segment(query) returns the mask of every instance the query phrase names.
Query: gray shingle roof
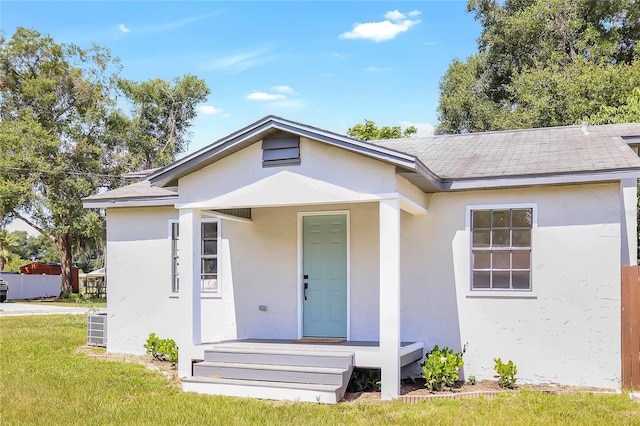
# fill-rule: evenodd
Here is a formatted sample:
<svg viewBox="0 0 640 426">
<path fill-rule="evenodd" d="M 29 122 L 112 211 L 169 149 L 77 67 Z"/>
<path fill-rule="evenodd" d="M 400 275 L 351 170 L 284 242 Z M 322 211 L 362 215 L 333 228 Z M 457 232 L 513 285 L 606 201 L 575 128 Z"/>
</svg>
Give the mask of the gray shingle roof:
<svg viewBox="0 0 640 426">
<path fill-rule="evenodd" d="M 574 126 L 425 137 L 419 137 L 363 142 L 335 134 L 322 134 L 317 138 L 354 150 L 363 155 L 369 155 L 377 159 L 376 154 L 385 154 L 381 157 L 384 162 L 398 153 L 403 156 L 402 160 L 415 165 L 417 160 L 429 169 L 426 173 L 440 183 L 480 179 L 503 178 L 554 175 L 563 175 L 630 170 L 640 171 L 640 159 L 622 137 L 633 137 L 640 142 L 640 124 L 589 126 L 587 135 L 583 133 L 581 126 Z M 147 201 L 156 200 L 162 202 L 177 198 L 177 188 L 151 184 L 150 179 L 86 198 L 87 206 L 108 203 L 115 201 Z M 263 120 L 265 124 L 264 134 L 268 134 L 271 128 L 269 123 L 276 119 L 286 123 L 292 132 L 315 129 L 305 125 L 274 117 L 268 117 Z M 422 175 L 410 167 L 403 172 L 409 180 Z M 260 135 L 249 134 L 247 144 L 259 140 Z M 425 191 L 439 190 L 437 186 L 430 185 Z M 209 163 L 198 164 L 189 166 L 196 169 Z M 187 159 L 187 162 L 198 161 L 198 155 L 192 155 L 195 159 Z"/>
<path fill-rule="evenodd" d="M 580 126 L 574 126 L 452 135 L 371 141 L 375 144 L 415 156 L 435 174 L 444 180 L 575 173 L 640 168 L 640 159 L 621 137 L 626 136 L 640 136 L 640 124 L 615 125 L 594 126 L 588 127 L 588 134 L 583 134 Z"/>
<path fill-rule="evenodd" d="M 127 199 L 162 198 L 178 197 L 177 188 L 173 187 L 168 188 L 151 186 L 150 182 L 147 180 L 139 182 L 89 197 L 84 199 L 88 201 L 96 201 L 116 199 L 120 200 Z"/>
</svg>

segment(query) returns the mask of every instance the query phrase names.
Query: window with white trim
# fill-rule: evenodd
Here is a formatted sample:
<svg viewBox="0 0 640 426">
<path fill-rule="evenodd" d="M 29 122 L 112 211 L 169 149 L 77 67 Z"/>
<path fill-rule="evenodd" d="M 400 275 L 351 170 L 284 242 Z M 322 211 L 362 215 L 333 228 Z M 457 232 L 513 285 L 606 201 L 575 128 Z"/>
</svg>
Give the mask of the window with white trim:
<svg viewBox="0 0 640 426">
<path fill-rule="evenodd" d="M 179 232 L 179 223 L 175 221 L 170 221 L 171 243 L 172 267 L 172 280 L 171 293 L 179 293 L 179 254 L 178 250 Z"/>
<path fill-rule="evenodd" d="M 472 267 L 471 290 L 531 290 L 531 268 L 533 208 L 498 208 L 494 209 L 471 209 L 471 235 Z"/>
<path fill-rule="evenodd" d="M 201 225 L 200 264 L 200 269 L 201 293 L 215 294 L 219 292 L 218 269 L 218 221 L 214 220 L 202 220 Z M 180 285 L 179 278 L 179 251 L 178 244 L 180 236 L 179 229 L 179 223 L 171 220 L 170 225 L 171 251 L 172 263 L 172 278 L 171 293 L 178 293 Z"/>
<path fill-rule="evenodd" d="M 201 291 L 204 293 L 217 293 L 219 289 L 218 282 L 218 221 L 201 222 Z"/>
</svg>

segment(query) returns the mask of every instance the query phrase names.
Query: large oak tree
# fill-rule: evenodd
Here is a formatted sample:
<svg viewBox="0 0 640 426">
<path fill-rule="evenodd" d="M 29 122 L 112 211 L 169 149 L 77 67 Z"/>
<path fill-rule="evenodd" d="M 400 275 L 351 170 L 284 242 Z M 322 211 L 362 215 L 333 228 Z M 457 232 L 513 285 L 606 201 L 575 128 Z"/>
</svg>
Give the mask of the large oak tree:
<svg viewBox="0 0 640 426">
<path fill-rule="evenodd" d="M 584 120 L 603 121 L 603 114 L 619 110 L 640 85 L 640 68 L 638 45 L 640 37 L 640 4 L 633 0 L 594 1 L 590 0 L 469 0 L 467 8 L 482 26 L 477 53 L 465 60 L 453 60 L 440 83 L 441 94 L 438 109 L 440 121 L 436 133 L 456 133 L 577 124 Z"/>
</svg>

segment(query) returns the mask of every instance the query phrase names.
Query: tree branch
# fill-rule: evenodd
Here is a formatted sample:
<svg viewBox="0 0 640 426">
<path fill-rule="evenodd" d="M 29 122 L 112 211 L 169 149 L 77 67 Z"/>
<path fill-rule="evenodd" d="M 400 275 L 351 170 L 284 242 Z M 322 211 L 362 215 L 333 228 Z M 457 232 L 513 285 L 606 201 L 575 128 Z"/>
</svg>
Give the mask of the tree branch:
<svg viewBox="0 0 640 426">
<path fill-rule="evenodd" d="M 32 221 L 24 216 L 20 214 L 17 214 L 17 217 L 24 222 L 35 229 L 43 235 L 50 239 L 51 241 L 55 243 L 57 241 L 56 240 L 53 236 L 46 232 Z"/>
</svg>

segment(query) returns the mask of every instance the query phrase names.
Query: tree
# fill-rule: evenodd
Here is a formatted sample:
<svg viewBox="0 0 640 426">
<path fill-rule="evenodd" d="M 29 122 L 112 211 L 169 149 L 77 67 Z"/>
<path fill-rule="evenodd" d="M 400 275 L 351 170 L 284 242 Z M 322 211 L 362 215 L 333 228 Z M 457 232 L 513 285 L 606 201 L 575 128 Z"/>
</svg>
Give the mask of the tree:
<svg viewBox="0 0 640 426">
<path fill-rule="evenodd" d="M 640 70 L 637 42 L 640 38 L 640 4 L 632 0 L 615 0 L 596 2 L 589 0 L 469 0 L 467 8 L 482 26 L 477 53 L 464 61 L 454 60 L 440 82 L 441 95 L 438 110 L 440 122 L 435 133 L 455 133 L 576 124 L 603 111 L 603 107 L 619 108 L 640 83 Z"/>
<path fill-rule="evenodd" d="M 129 142 L 127 147 L 132 159 L 131 164 L 134 168 L 148 169 L 164 166 L 172 162 L 177 154 L 183 152 L 187 149 L 190 136 L 188 130 L 192 121 L 197 116 L 196 106 L 205 100 L 210 91 L 203 80 L 191 75 L 186 75 L 181 78 L 174 79 L 172 83 L 159 79 L 150 80 L 139 83 L 123 79 L 118 80 L 118 87 L 131 102 L 133 106 L 133 117 L 130 124 L 130 133 L 127 138 Z"/>
<path fill-rule="evenodd" d="M 81 198 L 94 194 L 98 188 L 110 187 L 120 180 L 115 178 L 122 156 L 116 146 L 120 142 L 110 137 L 109 123 L 115 104 L 110 96 L 109 70 L 117 66 L 108 51 L 97 46 L 84 50 L 72 44 L 58 44 L 51 37 L 42 35 L 36 31 L 20 27 L 10 39 L 0 36 L 0 144 L 14 161 L 9 168 L 3 163 L 0 194 L 6 191 L 6 185 L 15 178 L 21 183 L 14 191 L 18 198 L 2 196 L 2 213 L 17 216 L 54 241 L 58 249 L 62 272 L 62 292 L 71 292 L 72 245 L 75 237 L 99 235 L 103 228 L 102 219 L 96 212 L 82 209 Z"/>
<path fill-rule="evenodd" d="M 386 139 L 391 139 L 407 137 L 417 133 L 416 127 L 410 126 L 403 131 L 400 126 L 388 127 L 390 126 L 385 126 L 378 128 L 373 121 L 365 119 L 365 124 L 359 123 L 355 125 L 347 130 L 348 135 L 364 141 Z"/>
</svg>

